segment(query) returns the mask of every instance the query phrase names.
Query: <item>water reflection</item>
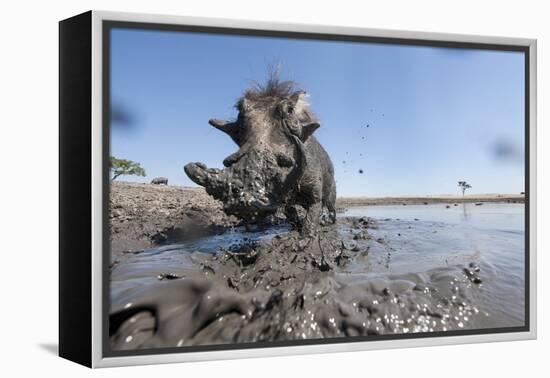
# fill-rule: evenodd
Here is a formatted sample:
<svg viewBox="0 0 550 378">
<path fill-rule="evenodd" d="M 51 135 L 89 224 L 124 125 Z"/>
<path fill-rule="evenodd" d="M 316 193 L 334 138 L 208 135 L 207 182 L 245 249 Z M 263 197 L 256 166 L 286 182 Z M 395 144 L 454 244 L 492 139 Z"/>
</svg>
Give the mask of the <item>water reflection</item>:
<svg viewBox="0 0 550 378">
<path fill-rule="evenodd" d="M 467 210 L 467 205 L 466 203 L 462 203 L 463 212 L 463 216 L 462 217 L 463 221 L 468 221 L 470 217 L 470 216 Z"/>
</svg>

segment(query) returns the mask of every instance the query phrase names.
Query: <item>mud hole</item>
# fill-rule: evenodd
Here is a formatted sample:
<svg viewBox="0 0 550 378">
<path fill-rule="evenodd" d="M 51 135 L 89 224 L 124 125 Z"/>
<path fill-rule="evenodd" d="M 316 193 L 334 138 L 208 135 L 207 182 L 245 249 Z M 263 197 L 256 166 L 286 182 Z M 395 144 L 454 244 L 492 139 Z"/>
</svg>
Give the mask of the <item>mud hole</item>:
<svg viewBox="0 0 550 378">
<path fill-rule="evenodd" d="M 111 296 L 110 339 L 113 350 L 251 342 L 311 339 L 350 336 L 364 336 L 456 330 L 482 326 L 488 314 L 476 307 L 472 297 L 482 284 L 480 267 L 473 263 L 451 265 L 418 273 L 394 274 L 384 272 L 384 265 L 395 251 L 386 239 L 373 236 L 378 224 L 367 217 L 341 217 L 336 225 L 324 226 L 318 237 L 306 239 L 284 227 L 261 230 L 249 238 L 238 233 L 222 243 L 214 239 L 214 253 L 200 252 L 200 245 L 169 245 L 123 254 L 111 273 Z M 219 238 L 232 234 L 230 230 Z"/>
</svg>

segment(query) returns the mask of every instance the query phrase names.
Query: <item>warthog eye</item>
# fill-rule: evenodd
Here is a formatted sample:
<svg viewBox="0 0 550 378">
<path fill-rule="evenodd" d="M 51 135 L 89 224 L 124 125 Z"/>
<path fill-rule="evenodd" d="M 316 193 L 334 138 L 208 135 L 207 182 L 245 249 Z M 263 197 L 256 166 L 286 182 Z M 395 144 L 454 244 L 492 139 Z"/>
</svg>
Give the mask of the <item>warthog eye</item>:
<svg viewBox="0 0 550 378">
<path fill-rule="evenodd" d="M 280 153 L 276 155 L 277 164 L 281 167 L 292 167 L 294 164 L 294 160 L 290 157 Z"/>
<path fill-rule="evenodd" d="M 285 117 L 293 114 L 294 112 L 294 107 L 293 105 L 286 102 L 281 102 L 276 108 L 276 114 L 281 118 L 285 118 Z"/>
<path fill-rule="evenodd" d="M 286 109 L 285 109 L 287 114 L 292 115 L 294 112 L 294 106 L 289 104 L 287 104 Z"/>
</svg>

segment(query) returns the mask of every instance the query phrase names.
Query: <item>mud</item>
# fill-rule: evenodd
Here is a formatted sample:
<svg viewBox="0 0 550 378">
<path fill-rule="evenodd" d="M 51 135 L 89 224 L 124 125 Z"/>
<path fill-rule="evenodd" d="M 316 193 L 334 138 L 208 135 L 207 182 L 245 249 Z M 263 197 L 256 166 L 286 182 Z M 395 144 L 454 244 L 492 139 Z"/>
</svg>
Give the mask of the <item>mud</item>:
<svg viewBox="0 0 550 378">
<path fill-rule="evenodd" d="M 483 319 L 489 315 L 474 305 L 473 294 L 482 284 L 482 268 L 474 263 L 453 265 L 429 270 L 421 273 L 379 274 L 371 265 L 383 265 L 395 249 L 385 238 L 372 236 L 378 227 L 377 221 L 364 217 L 341 217 L 336 225 L 322 227 L 318 236 L 306 239 L 283 225 L 273 233 L 271 229 L 249 238 L 233 230 L 237 234 L 227 243 L 219 243 L 220 248 L 204 248 L 209 253 L 188 250 L 193 246 L 176 245 L 147 249 L 124 255 L 112 272 L 110 331 L 111 345 L 114 350 L 268 341 L 293 340 L 363 335 L 375 337 L 382 334 L 445 331 L 483 326 Z"/>
<path fill-rule="evenodd" d="M 111 263 L 116 264 L 122 254 L 172 242 L 199 238 L 208 235 L 218 233 L 229 227 L 239 224 L 238 219 L 226 215 L 220 202 L 213 199 L 201 188 L 192 188 L 121 182 L 114 181 L 110 187 L 110 209 L 109 213 L 111 246 Z"/>
<path fill-rule="evenodd" d="M 121 350 L 266 341 L 314 339 L 361 335 L 375 338 L 379 335 L 461 330 L 516 326 L 523 325 L 522 205 L 515 204 L 464 204 L 447 210 L 442 204 L 395 206 L 353 207 L 341 214 L 335 225 L 322 225 L 315 237 L 304 238 L 281 217 L 264 224 L 245 224 L 225 215 L 221 204 L 199 189 L 143 184 L 114 183 L 112 187 L 111 204 L 112 248 L 109 332 L 112 350 Z"/>
</svg>

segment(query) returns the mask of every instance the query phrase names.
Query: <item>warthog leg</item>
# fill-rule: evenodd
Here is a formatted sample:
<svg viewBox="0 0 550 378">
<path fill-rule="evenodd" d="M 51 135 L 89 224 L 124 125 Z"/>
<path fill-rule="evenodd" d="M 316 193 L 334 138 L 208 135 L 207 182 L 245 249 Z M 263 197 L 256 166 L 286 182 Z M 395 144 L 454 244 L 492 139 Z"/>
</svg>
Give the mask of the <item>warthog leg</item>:
<svg viewBox="0 0 550 378">
<path fill-rule="evenodd" d="M 310 207 L 306 209 L 307 211 L 303 226 L 302 227 L 302 235 L 311 237 L 316 235 L 318 233 L 320 224 L 320 218 L 322 211 L 322 205 L 320 201 L 318 202 L 314 202 Z"/>
</svg>

